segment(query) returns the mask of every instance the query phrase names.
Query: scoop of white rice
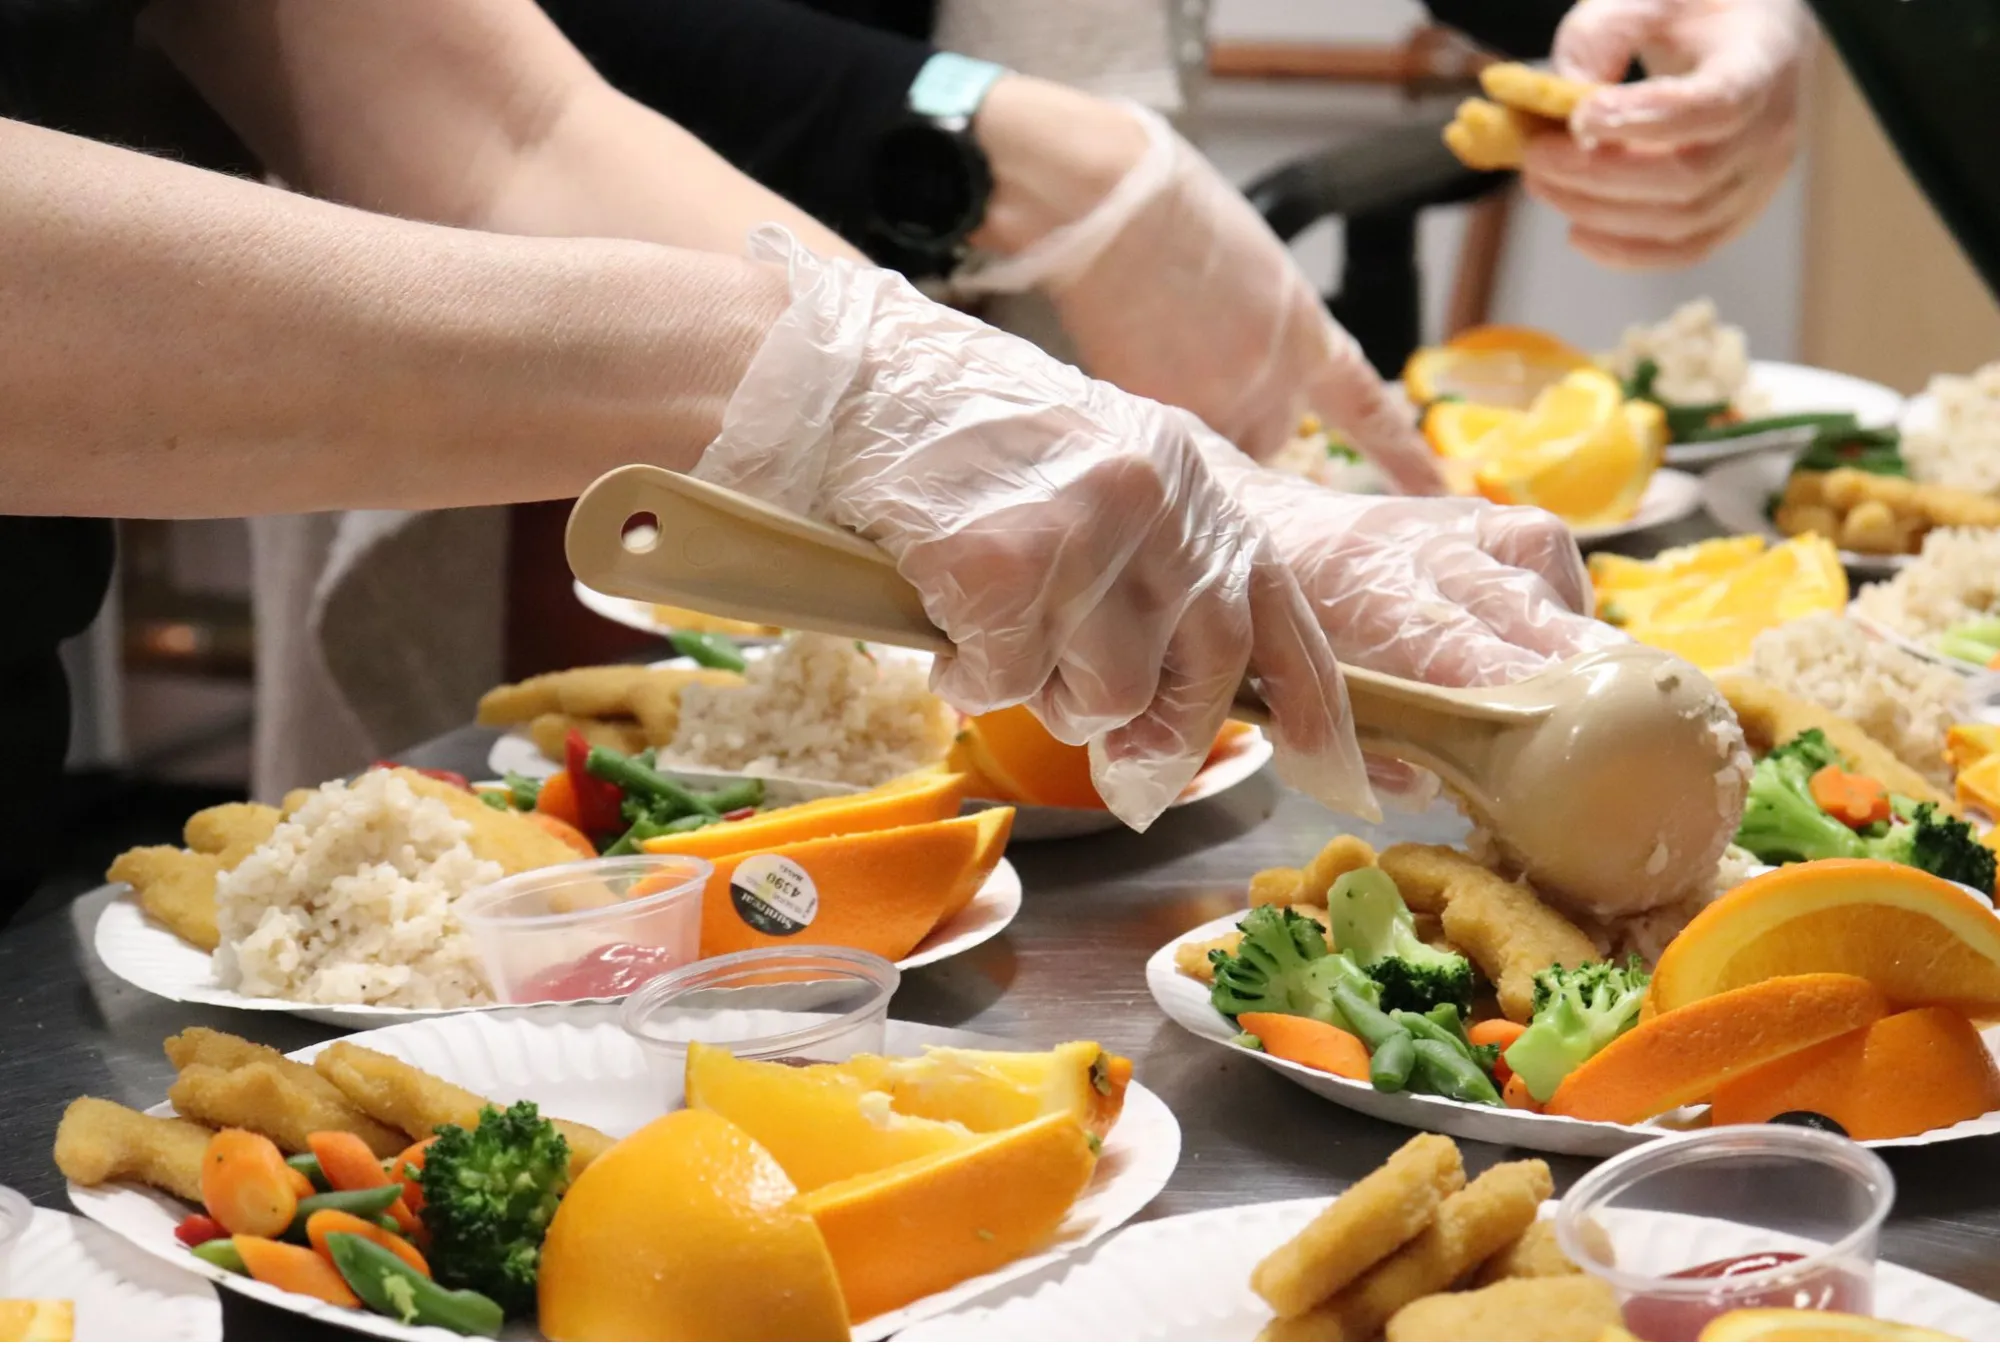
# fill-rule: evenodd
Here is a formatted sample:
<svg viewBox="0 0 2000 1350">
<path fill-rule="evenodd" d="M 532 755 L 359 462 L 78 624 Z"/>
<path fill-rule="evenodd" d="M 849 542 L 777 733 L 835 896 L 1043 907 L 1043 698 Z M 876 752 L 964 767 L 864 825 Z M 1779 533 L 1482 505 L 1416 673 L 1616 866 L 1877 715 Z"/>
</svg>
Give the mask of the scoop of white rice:
<svg viewBox="0 0 2000 1350">
<path fill-rule="evenodd" d="M 1916 481 L 1986 493 L 2000 493 L 2000 361 L 1984 366 L 1970 376 L 1941 375 L 1933 378 L 1926 389 L 1935 404 L 1936 416 L 1933 425 L 1913 429 L 1902 438 L 1901 451 Z"/>
<path fill-rule="evenodd" d="M 1722 323 L 1715 303 L 1707 297 L 1683 304 L 1666 319 L 1651 326 L 1635 325 L 1626 329 L 1616 350 L 1601 357 L 1599 363 L 1624 380 L 1633 379 L 1642 361 L 1651 360 L 1658 369 L 1652 391 L 1659 399 L 1678 405 L 1730 403 L 1743 413 L 1761 412 L 1760 401 L 1747 387 L 1751 364 L 1743 329 Z"/>
<path fill-rule="evenodd" d="M 1952 781 L 1942 753 L 1948 728 L 1963 717 L 1966 682 L 1939 664 L 1913 655 L 1872 637 L 1844 614 L 1818 612 L 1766 631 L 1754 640 L 1747 673 L 1853 721 L 1906 764 L 1943 788 Z"/>
<path fill-rule="evenodd" d="M 441 801 L 423 797 L 389 770 L 372 770 L 350 783 L 330 782 L 311 796 L 238 866 L 218 879 L 216 895 L 221 940 L 213 957 L 218 981 L 246 995 L 303 1001 L 453 1009 L 491 1000 L 475 947 L 458 922 L 453 902 L 468 891 L 501 879 L 501 865 L 476 858 L 466 842 L 472 830 Z"/>
<path fill-rule="evenodd" d="M 917 661 L 874 657 L 850 639 L 800 633 L 764 659 L 750 662 L 743 684 L 725 687 L 691 686 L 682 692 L 678 728 L 660 758 L 671 765 L 753 774 L 775 774 L 870 788 L 944 758 L 958 727 L 957 715 L 928 689 L 926 667 Z"/>
<path fill-rule="evenodd" d="M 1936 636 L 1960 622 L 2000 612 L 2000 529 L 1942 528 L 1926 534 L 1919 559 L 1887 581 L 1863 588 L 1855 600 L 1856 612 L 1890 630 L 1919 640 Z"/>
</svg>

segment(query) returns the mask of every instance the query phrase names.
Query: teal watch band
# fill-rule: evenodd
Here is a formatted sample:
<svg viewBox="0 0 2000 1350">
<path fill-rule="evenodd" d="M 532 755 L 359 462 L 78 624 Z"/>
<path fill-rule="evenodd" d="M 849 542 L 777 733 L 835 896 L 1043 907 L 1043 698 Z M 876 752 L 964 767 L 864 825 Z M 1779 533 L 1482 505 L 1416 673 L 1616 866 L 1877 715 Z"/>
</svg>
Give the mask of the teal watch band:
<svg viewBox="0 0 2000 1350">
<path fill-rule="evenodd" d="M 942 50 L 931 56 L 919 71 L 908 92 L 908 106 L 913 113 L 943 121 L 962 119 L 969 121 L 994 83 L 1007 72 L 1002 66 Z"/>
</svg>

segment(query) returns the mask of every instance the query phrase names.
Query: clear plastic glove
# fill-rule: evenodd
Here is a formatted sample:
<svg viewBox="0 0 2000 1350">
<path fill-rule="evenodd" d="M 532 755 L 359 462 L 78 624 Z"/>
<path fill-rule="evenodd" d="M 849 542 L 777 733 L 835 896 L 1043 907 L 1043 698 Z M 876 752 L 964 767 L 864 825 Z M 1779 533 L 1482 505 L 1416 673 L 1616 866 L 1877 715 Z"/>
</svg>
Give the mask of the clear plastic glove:
<svg viewBox="0 0 2000 1350">
<path fill-rule="evenodd" d="M 1309 411 L 1341 431 L 1404 492 L 1441 493 L 1445 484 L 1407 406 L 1392 396 L 1351 336 L 1332 322 L 1318 293 L 1277 237 L 1236 189 L 1158 116 L 1136 105 L 1109 105 L 1095 100 L 1094 115 L 1136 119 L 1144 129 L 1143 152 L 1109 191 L 1079 206 L 1080 213 L 1011 256 L 954 278 L 959 290 L 971 294 L 1040 291 L 1047 295 L 1088 371 L 1132 392 L 1188 409 L 1221 434 L 1261 460 L 1279 451 Z M 1006 191 L 1008 173 L 1029 178 L 1043 171 L 1040 142 L 1019 138 L 1038 152 L 1011 155 L 1007 140 L 995 148 L 996 191 Z"/>
<path fill-rule="evenodd" d="M 1341 663 L 1442 686 L 1465 687 L 1518 682 L 1555 661 L 1627 641 L 1621 632 L 1594 619 L 1590 580 L 1572 535 L 1556 517 L 1534 508 L 1502 507 L 1467 498 L 1415 499 L 1339 494 L 1254 465 L 1235 451 L 1210 445 L 1205 451 L 1220 480 L 1268 532 L 1282 561 L 1294 574 Z M 1379 793 L 1410 802 L 1426 778 L 1405 765 L 1369 760 L 1370 771 Z"/>
<path fill-rule="evenodd" d="M 811 255 L 780 228 L 765 225 L 751 235 L 751 257 L 787 265 L 793 302 L 766 338 L 727 407 L 721 432 L 696 467 L 697 476 L 854 531 L 886 548 L 957 651 L 936 664 L 932 688 L 969 713 L 1025 703 L 1061 741 L 1090 745 L 1093 777 L 1108 806 L 1141 830 L 1175 799 L 1204 761 L 1248 666 L 1256 670 L 1287 780 L 1338 809 L 1373 816 L 1374 809 L 1334 658 L 1297 585 L 1261 530 L 1208 470 L 1199 443 L 1215 439 L 1191 416 L 1091 379 L 1020 340 L 926 299 L 892 273 Z"/>
<path fill-rule="evenodd" d="M 1600 262 L 1625 268 L 1676 267 L 1699 261 L 1745 230 L 1780 187 L 1793 153 L 1807 18 L 1798 0 L 1583 0 L 1564 18 L 1552 53 L 1557 74 L 1608 85 L 1582 103 L 1570 119 L 1570 134 L 1548 133 L 1530 139 L 1523 177 L 1528 192 L 1570 218 L 1572 245 Z M 1649 77 L 1634 84 L 1617 84 L 1636 57 Z"/>
</svg>

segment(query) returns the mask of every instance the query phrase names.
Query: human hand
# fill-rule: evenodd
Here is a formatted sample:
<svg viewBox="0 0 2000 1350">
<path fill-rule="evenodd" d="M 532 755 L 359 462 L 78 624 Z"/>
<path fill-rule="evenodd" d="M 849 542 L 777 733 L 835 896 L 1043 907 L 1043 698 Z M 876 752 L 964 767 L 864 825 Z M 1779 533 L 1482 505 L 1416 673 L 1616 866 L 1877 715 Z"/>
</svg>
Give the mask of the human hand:
<svg viewBox="0 0 2000 1350">
<path fill-rule="evenodd" d="M 1043 82 L 1009 76 L 994 87 L 974 124 L 993 166 L 996 191 L 979 244 L 1007 256 L 958 279 L 969 293 L 1044 291 L 1090 373 L 1130 391 L 1185 408 L 1255 457 L 1267 458 L 1292 437 L 1307 411 L 1340 430 L 1404 492 L 1441 493 L 1443 481 L 1406 405 L 1392 395 L 1349 334 L 1337 326 L 1287 249 L 1237 190 L 1161 119 L 1138 106 L 1113 103 Z"/>
<path fill-rule="evenodd" d="M 1374 814 L 1336 662 L 1297 584 L 1264 533 L 1210 471 L 1199 446 L 1216 439 L 1191 416 L 1091 379 L 1020 340 L 926 299 L 892 273 L 813 255 L 771 226 L 752 234 L 752 257 L 787 265 L 792 299 L 737 388 L 696 475 L 859 533 L 886 549 L 957 650 L 937 663 L 932 687 L 968 713 L 1025 703 L 1061 741 L 1090 745 L 1093 777 L 1108 806 L 1129 824 L 1142 829 L 1174 800 L 1204 761 L 1248 667 L 1269 709 L 1286 779 L 1340 810 Z"/>
<path fill-rule="evenodd" d="M 1808 23 L 1798 0 L 1583 0 L 1564 18 L 1552 53 L 1557 74 L 1605 85 L 1576 108 L 1568 133 L 1546 132 L 1530 138 L 1523 171 L 1527 192 L 1569 217 L 1571 242 L 1579 251 L 1609 265 L 1630 268 L 1685 266 L 1707 256 L 1747 228 L 1781 185 L 1795 146 L 1799 80 Z M 1649 77 L 1634 84 L 1617 84 L 1635 58 L 1643 62 Z"/>
</svg>

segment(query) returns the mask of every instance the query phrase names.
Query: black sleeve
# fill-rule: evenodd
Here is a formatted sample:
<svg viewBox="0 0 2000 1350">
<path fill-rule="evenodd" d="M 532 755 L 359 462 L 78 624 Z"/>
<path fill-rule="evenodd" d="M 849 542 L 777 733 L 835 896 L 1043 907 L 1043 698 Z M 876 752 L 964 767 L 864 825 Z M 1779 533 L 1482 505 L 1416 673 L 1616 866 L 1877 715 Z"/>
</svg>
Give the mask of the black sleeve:
<svg viewBox="0 0 2000 1350">
<path fill-rule="evenodd" d="M 1556 28 L 1570 7 L 1573 0 L 1423 0 L 1434 21 L 1457 30 L 1484 47 L 1513 59 L 1530 60 L 1548 56 Z"/>
<path fill-rule="evenodd" d="M 613 86 L 681 124 L 742 171 L 859 244 L 863 236 L 868 161 L 880 136 L 901 114 L 908 89 L 933 49 L 922 41 L 869 28 L 780 0 L 542 0 L 543 8 Z"/>
</svg>

